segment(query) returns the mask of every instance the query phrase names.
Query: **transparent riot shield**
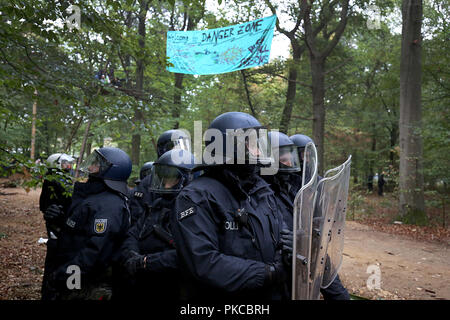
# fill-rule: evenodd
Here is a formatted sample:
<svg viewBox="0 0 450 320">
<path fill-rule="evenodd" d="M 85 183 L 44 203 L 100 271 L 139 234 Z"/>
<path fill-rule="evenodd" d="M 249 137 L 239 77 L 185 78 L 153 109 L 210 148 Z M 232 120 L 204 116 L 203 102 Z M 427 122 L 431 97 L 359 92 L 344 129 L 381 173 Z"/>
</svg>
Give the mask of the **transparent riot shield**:
<svg viewBox="0 0 450 320">
<path fill-rule="evenodd" d="M 319 299 L 321 286 L 327 258 L 327 250 L 331 235 L 334 217 L 338 204 L 338 199 L 340 187 L 343 182 L 343 177 L 344 167 L 340 166 L 327 172 L 326 177 L 319 181 L 318 185 L 318 189 L 313 218 L 313 225 L 311 237 L 311 265 L 310 276 L 311 280 L 310 293 L 310 299 Z M 329 173 L 335 173 L 333 176 Z"/>
<path fill-rule="evenodd" d="M 346 211 L 348 194 L 350 175 L 351 157 L 350 155 L 346 162 L 342 166 L 342 170 L 341 177 L 339 177 L 340 182 L 340 186 L 338 194 L 338 199 L 331 232 L 331 238 L 328 244 L 327 255 L 328 256 L 326 265 L 323 276 L 321 287 L 326 288 L 334 281 L 340 268 L 342 263 L 344 243 L 344 232 L 346 216 Z"/>
<path fill-rule="evenodd" d="M 313 211 L 316 197 L 318 169 L 317 158 L 317 151 L 313 143 L 308 143 L 305 148 L 303 170 L 302 187 L 297 194 L 294 201 L 293 224 L 294 235 L 293 246 L 292 275 L 292 300 L 304 300 L 309 299 L 310 273 L 310 266 L 311 234 Z"/>
</svg>

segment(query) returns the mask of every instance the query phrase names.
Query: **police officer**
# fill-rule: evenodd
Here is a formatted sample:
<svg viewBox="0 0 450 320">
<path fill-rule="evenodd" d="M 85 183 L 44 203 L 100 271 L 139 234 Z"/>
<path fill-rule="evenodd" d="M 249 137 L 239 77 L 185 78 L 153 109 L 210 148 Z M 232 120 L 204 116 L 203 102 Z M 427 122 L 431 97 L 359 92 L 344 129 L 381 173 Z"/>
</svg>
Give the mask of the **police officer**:
<svg viewBox="0 0 450 320">
<path fill-rule="evenodd" d="M 290 174 L 301 172 L 298 148 L 286 134 L 280 132 L 272 131 L 268 133 L 271 141 L 277 141 L 277 143 L 272 146 L 272 152 L 278 154 L 279 164 L 277 173 L 273 175 L 263 175 L 262 178 L 266 180 L 274 191 L 279 209 L 283 216 L 283 220 L 289 230 L 293 230 L 293 201 L 298 190 L 296 184 L 292 184 L 293 178 L 301 176 L 297 174 L 294 176 Z"/>
<path fill-rule="evenodd" d="M 250 130 L 262 138 L 264 132 L 260 123 L 253 116 L 240 112 L 229 112 L 219 116 L 211 122 L 209 129 L 220 134 L 206 144 L 208 149 L 213 142 L 217 147 L 212 149 L 210 166 L 206 166 L 202 176 L 194 180 L 180 192 L 175 201 L 175 211 L 171 223 L 183 278 L 183 299 L 199 298 L 204 299 L 281 299 L 286 297 L 285 271 L 281 256 L 280 234 L 282 218 L 278 212 L 273 193 L 269 186 L 258 174 L 260 168 L 254 163 L 266 163 L 271 160 L 264 146 L 267 136 L 256 141 L 245 135 L 238 133 Z"/>
<path fill-rule="evenodd" d="M 47 231 L 48 239 L 46 244 L 47 248 L 44 267 L 44 272 L 41 291 L 41 299 L 48 300 L 53 296 L 53 289 L 49 283 L 48 278 L 54 268 L 55 252 L 57 244 L 57 236 L 61 230 L 61 226 L 64 221 L 64 213 L 66 213 L 71 203 L 71 195 L 73 187 L 73 182 L 70 173 L 73 162 L 73 158 L 66 154 L 60 153 L 50 155 L 47 161 L 49 167 L 43 183 L 42 190 L 39 201 L 39 205 L 44 217 Z"/>
<path fill-rule="evenodd" d="M 147 162 L 141 167 L 139 175 L 139 180 L 136 181 L 136 184 L 138 184 L 147 176 L 151 173 L 154 162 L 152 160 L 151 162 Z"/>
<path fill-rule="evenodd" d="M 135 187 L 131 193 L 130 204 L 131 215 L 132 221 L 131 219 L 132 226 L 153 202 L 154 198 L 158 196 L 149 191 L 149 188 L 151 184 L 152 176 L 150 174 L 142 178 L 141 177 L 139 184 Z M 190 141 L 189 136 L 184 131 L 176 129 L 164 131 L 159 137 L 157 143 L 157 153 L 158 159 L 166 152 L 173 149 L 182 149 L 191 152 Z"/>
<path fill-rule="evenodd" d="M 345 287 L 342 284 L 338 274 L 335 279 L 330 286 L 325 289 L 320 290 L 325 300 L 349 300 L 350 298 L 349 294 Z M 298 150 L 299 157 L 300 163 L 300 168 L 303 168 L 304 154 L 305 149 L 306 145 L 310 142 L 314 143 L 312 139 L 305 135 L 300 134 L 296 134 L 289 137 L 292 142 L 297 146 Z M 291 175 L 291 184 L 295 186 L 294 190 L 297 190 L 297 192 L 301 189 L 302 185 L 301 176 L 301 171 Z M 292 243 L 293 237 L 291 233 L 283 232 L 282 236 L 285 250 L 290 250 L 289 243 L 293 244 Z M 291 192 L 292 201 L 294 201 L 296 192 L 295 192 L 294 196 Z M 322 177 L 318 176 L 318 180 L 322 180 Z M 317 194 L 317 199 L 321 198 Z M 320 191 L 318 189 L 318 194 Z M 292 227 L 290 230 L 292 231 Z"/>
<path fill-rule="evenodd" d="M 182 149 L 191 152 L 190 141 L 189 136 L 182 130 L 176 129 L 172 129 L 164 132 L 159 136 L 157 143 L 157 154 L 159 159 L 162 155 L 166 152 L 172 149 Z"/>
<path fill-rule="evenodd" d="M 56 258 L 58 266 L 52 275 L 52 280 L 58 290 L 57 299 L 108 299 L 111 295 L 111 266 L 116 259 L 116 255 L 123 241 L 129 226 L 130 219 L 127 201 L 129 190 L 126 182 L 131 172 L 132 167 L 130 157 L 122 149 L 105 147 L 95 150 L 84 162 L 81 169 L 88 172 L 89 176 L 87 183 L 75 183 L 73 198 L 64 227 L 58 240 L 58 244 Z M 77 278 L 82 283 L 80 288 L 77 284 Z M 72 286 L 67 285 L 72 281 Z"/>
<path fill-rule="evenodd" d="M 385 182 L 384 176 L 384 172 L 382 172 L 378 177 L 378 194 L 379 196 L 383 196 L 383 189 Z"/>
<path fill-rule="evenodd" d="M 58 222 L 53 219 L 57 216 L 60 210 L 67 212 L 71 202 L 71 194 L 73 187 L 73 182 L 71 176 L 71 171 L 73 162 L 73 158 L 66 154 L 61 153 L 53 154 L 47 159 L 49 167 L 43 183 L 42 189 L 39 201 L 40 210 L 43 212 L 49 238 L 55 238 L 55 225 Z"/>
<path fill-rule="evenodd" d="M 122 272 L 123 276 L 120 286 L 114 293 L 114 298 L 119 298 L 137 300 L 146 298 L 151 301 L 178 298 L 179 294 L 179 279 L 178 261 L 172 234 L 170 228 L 170 217 L 175 198 L 182 188 L 189 184 L 193 178 L 194 158 L 190 152 L 183 150 L 170 150 L 163 154 L 155 163 L 152 172 L 152 180 L 150 191 L 160 196 L 153 202 L 152 207 L 147 209 L 145 213 L 130 229 L 121 250 L 121 262 L 126 272 Z M 182 161 L 175 161 L 178 157 Z"/>
</svg>

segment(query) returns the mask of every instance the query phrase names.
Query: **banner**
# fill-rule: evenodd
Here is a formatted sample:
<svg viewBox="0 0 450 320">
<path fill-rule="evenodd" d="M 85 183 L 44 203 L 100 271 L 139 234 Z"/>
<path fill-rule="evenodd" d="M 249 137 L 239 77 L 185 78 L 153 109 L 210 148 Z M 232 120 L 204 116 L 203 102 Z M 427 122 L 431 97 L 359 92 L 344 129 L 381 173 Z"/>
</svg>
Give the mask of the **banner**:
<svg viewBox="0 0 450 320">
<path fill-rule="evenodd" d="M 203 75 L 224 73 L 259 66 L 268 63 L 276 19 L 275 15 L 241 24 L 221 28 L 199 31 L 168 31 L 167 36 L 167 43 L 166 54 L 173 67 L 167 67 L 167 71 L 178 73 Z"/>
</svg>

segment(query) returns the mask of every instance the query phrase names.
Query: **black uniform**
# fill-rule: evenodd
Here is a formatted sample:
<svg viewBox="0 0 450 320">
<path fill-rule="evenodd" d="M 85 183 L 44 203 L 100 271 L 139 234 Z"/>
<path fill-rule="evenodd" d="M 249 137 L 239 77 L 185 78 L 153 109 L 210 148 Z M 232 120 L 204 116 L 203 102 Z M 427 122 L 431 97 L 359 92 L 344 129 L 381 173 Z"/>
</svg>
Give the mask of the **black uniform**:
<svg viewBox="0 0 450 320">
<path fill-rule="evenodd" d="M 151 207 L 153 200 L 158 197 L 149 190 L 151 183 L 152 179 L 152 175 L 147 175 L 144 179 L 140 180 L 139 184 L 131 191 L 129 203 L 131 215 L 131 225 L 133 225 L 140 217 L 144 215 L 147 209 Z"/>
<path fill-rule="evenodd" d="M 222 299 L 281 299 L 287 296 L 286 287 L 282 285 L 266 285 L 266 265 L 281 260 L 280 237 L 282 218 L 277 209 L 273 192 L 265 181 L 258 176 L 255 169 L 250 174 L 247 169 L 240 172 L 221 167 L 206 170 L 204 175 L 196 179 L 181 191 L 175 202 L 175 213 L 172 217 L 172 227 L 182 273 L 185 277 L 183 284 L 184 294 L 181 298 Z"/>
<path fill-rule="evenodd" d="M 62 170 L 56 169 L 49 169 L 47 175 L 51 175 L 58 178 L 50 180 L 48 178 L 44 179 L 42 190 L 39 201 L 39 205 L 40 211 L 44 213 L 49 206 L 54 204 L 63 206 L 63 212 L 67 212 L 70 206 L 72 197 L 69 194 L 71 193 L 73 188 L 72 184 L 73 182 L 68 174 L 65 174 Z M 51 227 L 47 225 L 48 232 Z"/>
<path fill-rule="evenodd" d="M 111 284 L 111 266 L 117 258 L 118 250 L 123 241 L 130 222 L 129 212 L 125 197 L 107 187 L 103 180 L 91 177 L 87 183 L 76 183 L 71 207 L 64 228 L 58 240 L 57 254 L 56 258 L 58 267 L 54 272 L 52 279 L 58 289 L 58 299 L 100 299 L 97 289 L 101 287 L 106 288 Z M 66 272 L 69 265 L 77 265 L 81 271 L 81 290 L 67 290 L 66 281 L 69 276 Z"/>
<path fill-rule="evenodd" d="M 140 255 L 146 255 L 146 268 L 137 270 L 133 275 L 127 274 L 124 267 L 122 267 L 121 277 L 118 288 L 114 290 L 114 298 L 135 300 L 146 299 L 150 301 L 170 299 L 177 299 L 179 295 L 179 286 L 180 280 L 179 275 L 177 254 L 175 248 L 173 238 L 170 232 L 170 216 L 174 202 L 173 194 L 172 199 L 158 198 L 153 204 L 128 231 L 127 237 L 122 246 L 121 251 L 121 264 L 124 265 L 130 257 L 132 251 Z"/>
<path fill-rule="evenodd" d="M 383 196 L 383 189 L 385 182 L 384 178 L 384 174 L 380 174 L 378 178 L 378 195 Z"/>
<path fill-rule="evenodd" d="M 262 175 L 262 178 L 269 184 L 275 195 L 279 212 L 283 215 L 283 221 L 285 225 L 289 230 L 293 230 L 293 202 L 295 198 L 296 191 L 296 186 L 294 186 L 290 183 L 289 179 L 293 174 L 278 174 L 274 175 Z"/>
<path fill-rule="evenodd" d="M 62 212 L 67 213 L 72 199 L 70 194 L 73 187 L 71 178 L 60 169 L 49 169 L 47 175 L 51 175 L 55 177 L 55 180 L 51 180 L 47 177 L 44 181 L 39 201 L 40 212 L 44 213 L 50 205 L 58 205 L 62 206 Z M 52 299 L 54 289 L 51 286 L 48 281 L 49 273 L 51 273 L 54 268 L 55 252 L 57 244 L 57 240 L 55 238 L 64 222 L 64 214 L 62 216 L 52 221 L 46 221 L 46 225 L 48 240 L 46 244 L 47 248 L 44 267 L 44 272 L 41 291 L 41 298 L 44 300 Z"/>
<path fill-rule="evenodd" d="M 373 175 L 372 173 L 368 175 L 367 186 L 368 184 L 368 191 L 371 192 L 373 191 Z"/>
</svg>

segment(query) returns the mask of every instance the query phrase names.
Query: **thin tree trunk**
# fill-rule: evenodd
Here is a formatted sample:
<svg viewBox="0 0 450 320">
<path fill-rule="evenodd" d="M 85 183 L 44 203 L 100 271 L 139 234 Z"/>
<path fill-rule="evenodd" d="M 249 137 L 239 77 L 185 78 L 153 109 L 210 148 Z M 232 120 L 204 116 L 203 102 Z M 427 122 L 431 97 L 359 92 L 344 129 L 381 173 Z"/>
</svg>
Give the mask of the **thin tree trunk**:
<svg viewBox="0 0 450 320">
<path fill-rule="evenodd" d="M 83 116 L 80 116 L 80 118 L 76 125 L 75 126 L 72 131 L 69 139 L 65 148 L 66 153 L 67 152 L 70 152 L 70 149 L 74 138 L 78 130 L 81 125 L 83 120 Z"/>
<path fill-rule="evenodd" d="M 90 128 L 92 121 L 93 120 L 89 120 L 86 126 L 85 132 L 84 135 L 83 140 L 80 151 L 78 160 L 77 161 L 77 166 L 76 170 L 75 177 L 78 177 L 79 175 L 79 169 L 81 164 L 83 160 L 83 157 L 86 146 L 87 141 L 89 134 Z"/>
<path fill-rule="evenodd" d="M 316 145 L 318 153 L 318 158 L 319 174 L 323 174 L 324 162 L 323 164 L 324 154 L 324 138 L 325 116 L 325 111 L 324 100 L 325 96 L 324 71 L 324 67 L 325 61 L 322 59 L 318 59 L 311 55 L 310 59 L 311 63 L 312 88 L 313 108 L 313 139 Z"/>
<path fill-rule="evenodd" d="M 35 150 L 36 130 L 36 125 L 37 105 L 37 91 L 35 88 L 34 94 L 35 96 L 35 100 L 33 104 L 32 115 L 32 123 L 31 142 L 31 147 L 30 156 L 31 160 L 34 160 L 35 158 Z"/>
<path fill-rule="evenodd" d="M 281 119 L 280 124 L 280 131 L 284 133 L 288 134 L 289 126 L 294 104 L 295 103 L 297 83 L 298 73 L 297 69 L 300 62 L 300 58 L 305 48 L 306 47 L 300 47 L 296 44 L 292 42 L 296 40 L 291 40 L 291 47 L 292 45 L 293 51 L 293 62 L 289 68 L 288 82 L 288 86 L 286 94 L 286 100 Z"/>
<path fill-rule="evenodd" d="M 400 214 L 403 220 L 408 223 L 419 224 L 423 224 L 427 222 L 427 218 L 425 213 L 423 179 L 422 157 L 423 149 L 421 131 L 421 121 L 422 117 L 421 100 L 421 49 L 422 39 L 421 35 L 422 13 L 422 0 L 403 0 L 402 9 L 403 24 L 402 33 L 402 42 L 400 76 L 400 119 L 399 123 L 400 139 L 400 172 L 399 183 L 400 191 L 399 204 Z"/>
<path fill-rule="evenodd" d="M 148 0 L 140 0 L 140 9 L 138 19 L 138 34 L 139 36 L 138 43 L 140 50 L 140 55 L 141 57 L 137 59 L 136 64 L 136 92 L 139 97 L 143 95 L 144 74 L 145 68 L 145 62 L 143 57 L 143 53 L 145 49 L 146 25 L 146 17 L 148 9 Z M 131 156 L 132 164 L 139 166 L 140 160 L 140 155 L 141 137 L 140 133 L 136 133 L 132 135 L 132 149 Z M 134 119 L 136 130 L 140 131 L 140 124 L 143 120 L 143 112 L 136 107 L 134 115 Z"/>
<path fill-rule="evenodd" d="M 91 153 L 92 143 L 92 141 L 88 140 L 87 145 L 86 143 L 85 153 L 86 157 Z"/>
<path fill-rule="evenodd" d="M 395 154 L 394 148 L 395 148 L 396 143 L 398 135 L 398 130 L 397 125 L 396 127 L 394 123 L 393 126 L 393 127 L 390 131 L 390 162 L 392 166 L 394 166 Z"/>
<path fill-rule="evenodd" d="M 250 93 L 247 81 L 247 76 L 245 72 L 245 70 L 241 70 L 241 72 L 243 80 L 244 87 L 246 94 L 247 99 L 249 107 L 253 116 L 257 119 L 257 115 L 251 100 Z"/>
<path fill-rule="evenodd" d="M 174 79 L 175 83 L 174 84 L 175 89 L 173 99 L 173 107 L 172 116 L 176 119 L 174 125 L 173 129 L 179 129 L 179 122 L 178 120 L 181 114 L 182 108 L 182 103 L 181 98 L 183 91 L 183 86 L 184 74 L 178 73 L 174 73 Z M 205 3 L 200 2 L 196 5 L 200 5 L 201 8 L 199 13 L 195 14 L 190 12 L 195 12 L 195 8 L 185 8 L 186 10 L 184 16 L 184 23 L 182 29 L 183 31 L 186 26 L 186 31 L 194 30 L 198 23 L 201 18 L 203 17 L 205 8 Z M 171 25 L 171 30 L 175 29 L 173 23 Z"/>
<path fill-rule="evenodd" d="M 179 127 L 179 123 L 178 118 L 180 117 L 181 111 L 181 97 L 183 89 L 183 84 L 184 74 L 179 73 L 175 73 L 174 75 L 175 85 L 175 89 L 174 93 L 173 100 L 174 105 L 172 115 L 175 120 L 174 129 L 178 129 Z"/>
</svg>

